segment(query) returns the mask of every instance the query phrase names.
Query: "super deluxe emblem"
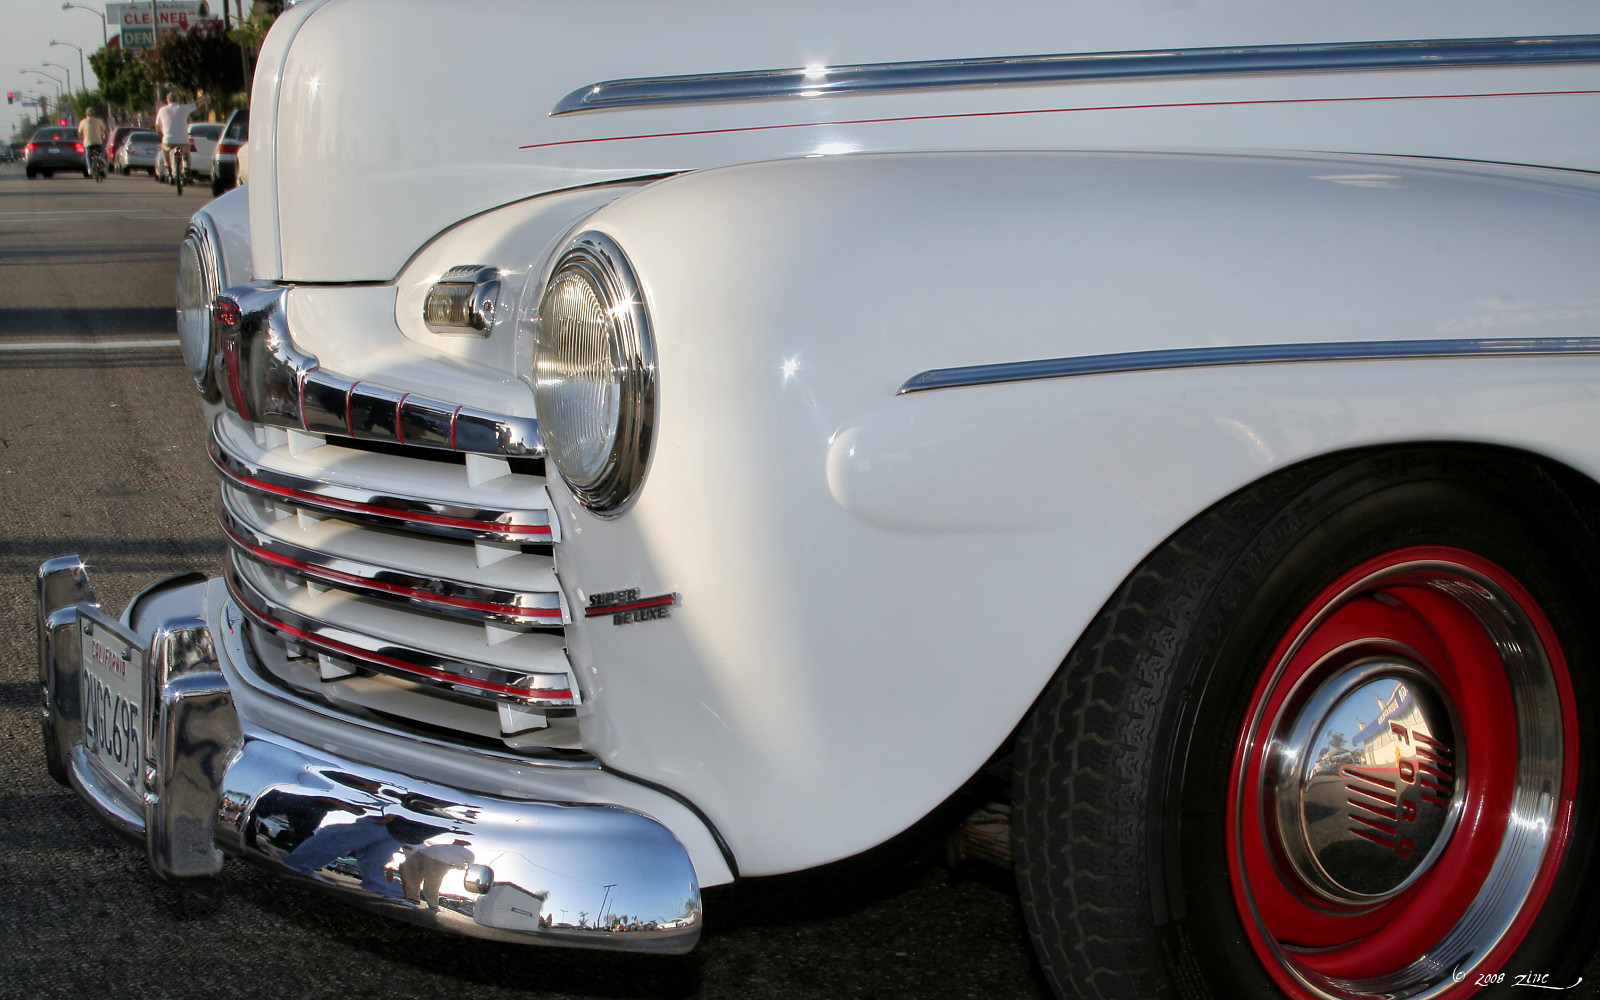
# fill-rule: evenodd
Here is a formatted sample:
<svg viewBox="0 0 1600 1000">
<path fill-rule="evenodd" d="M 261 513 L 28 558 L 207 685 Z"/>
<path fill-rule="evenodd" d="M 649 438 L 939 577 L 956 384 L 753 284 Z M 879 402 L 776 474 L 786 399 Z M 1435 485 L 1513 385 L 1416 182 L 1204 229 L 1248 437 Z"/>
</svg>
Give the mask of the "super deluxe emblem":
<svg viewBox="0 0 1600 1000">
<path fill-rule="evenodd" d="M 587 619 L 608 615 L 612 616 L 613 624 L 619 626 L 635 623 L 670 618 L 670 606 L 678 602 L 678 594 L 671 594 L 641 598 L 638 587 L 590 595 L 584 612 Z"/>
</svg>

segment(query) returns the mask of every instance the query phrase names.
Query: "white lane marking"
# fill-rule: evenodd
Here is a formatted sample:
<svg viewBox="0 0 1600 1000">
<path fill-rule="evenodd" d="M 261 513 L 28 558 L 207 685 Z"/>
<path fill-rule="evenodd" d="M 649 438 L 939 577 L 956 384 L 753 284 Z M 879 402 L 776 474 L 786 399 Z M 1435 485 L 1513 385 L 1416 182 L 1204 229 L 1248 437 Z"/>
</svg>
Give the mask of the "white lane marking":
<svg viewBox="0 0 1600 1000">
<path fill-rule="evenodd" d="M 173 348 L 182 346 L 178 338 L 157 340 L 86 341 L 41 341 L 17 343 L 9 342 L 0 344 L 0 352 L 11 351 L 113 350 L 128 348 Z"/>
<path fill-rule="evenodd" d="M 0 219 L 22 220 L 29 219 L 56 219 L 60 221 L 75 221 L 70 217 L 87 216 L 127 216 L 134 212 L 148 213 L 138 217 L 159 218 L 182 218 L 194 214 L 180 209 L 158 215 L 150 214 L 160 211 L 156 208 L 142 207 L 135 209 L 128 208 L 104 210 L 49 210 L 0 212 Z"/>
</svg>

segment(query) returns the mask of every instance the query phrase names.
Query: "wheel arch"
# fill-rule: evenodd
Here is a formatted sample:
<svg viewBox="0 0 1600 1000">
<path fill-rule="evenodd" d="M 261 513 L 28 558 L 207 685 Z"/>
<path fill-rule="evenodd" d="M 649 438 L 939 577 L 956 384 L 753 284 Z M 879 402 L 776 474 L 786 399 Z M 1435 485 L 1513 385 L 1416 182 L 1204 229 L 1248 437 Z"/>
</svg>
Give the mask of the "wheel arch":
<svg viewBox="0 0 1600 1000">
<path fill-rule="evenodd" d="M 1542 533 L 1561 550 L 1550 554 L 1553 562 L 1580 576 L 1590 607 L 1600 593 L 1600 484 L 1589 474 L 1546 453 L 1501 444 L 1425 439 L 1338 449 L 1305 458 L 1256 478 L 1207 506 L 1152 549 L 1121 584 L 1065 658 L 1056 676 L 1035 701 L 1031 716 L 1051 697 L 1063 674 L 1073 669 L 1080 647 L 1108 641 L 1101 626 L 1125 611 L 1141 575 L 1162 552 L 1191 543 L 1208 519 L 1236 512 L 1240 498 L 1276 492 L 1291 497 L 1298 486 L 1359 467 L 1388 469 L 1399 484 L 1411 468 L 1425 466 L 1491 484 L 1484 493 L 1528 517 L 1543 516 Z M 1190 933 L 1189 918 L 1215 919 L 1217 912 L 1190 913 L 1196 860 L 1185 849 L 1193 804 L 1184 800 L 1186 773 L 1181 765 L 1164 768 L 1142 808 L 1144 825 L 1141 842 L 1158 861 L 1148 867 L 1145 891 L 1151 923 L 1168 935 L 1168 960 L 1179 966 L 1191 962 L 1179 975 L 1198 977 L 1191 952 L 1178 947 L 1173 936 Z M 1175 677 L 1174 709 L 1163 714 L 1155 727 L 1156 758 L 1175 764 L 1201 759 L 1202 741 L 1217 730 L 1216 706 L 1232 700 L 1204 697 L 1214 663 L 1201 662 L 1194 673 Z M 1591 631 L 1582 648 L 1590 655 L 1567 659 L 1579 688 L 1578 711 L 1593 708 L 1600 690 L 1594 659 L 1596 644 Z M 1561 870 L 1575 886 L 1592 884 L 1599 863 L 1588 846 L 1565 855 Z M 1584 754 L 1592 761 L 1600 743 L 1592 727 L 1580 731 Z M 1106 693 L 1087 682 L 1079 688 L 1088 696 L 1079 708 L 1088 713 Z M 1583 916 L 1580 938 L 1592 942 L 1600 932 L 1600 917 Z M 1574 803 L 1573 829 L 1592 829 L 1594 820 Z M 1017 748 L 1029 722 L 1025 720 L 1007 744 Z M 1594 779 L 1591 769 L 1583 787 L 1592 790 Z M 1575 890 L 1555 890 L 1552 899 Z M 1588 953 L 1576 939 L 1574 949 Z"/>
</svg>

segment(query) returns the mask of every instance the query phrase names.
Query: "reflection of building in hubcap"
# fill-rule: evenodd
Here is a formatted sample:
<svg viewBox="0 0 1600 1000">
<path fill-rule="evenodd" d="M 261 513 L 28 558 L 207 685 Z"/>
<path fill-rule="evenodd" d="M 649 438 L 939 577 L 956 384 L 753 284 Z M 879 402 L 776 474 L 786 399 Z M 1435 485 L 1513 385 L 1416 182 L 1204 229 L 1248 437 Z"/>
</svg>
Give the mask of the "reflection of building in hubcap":
<svg viewBox="0 0 1600 1000">
<path fill-rule="evenodd" d="M 1378 903 L 1397 894 L 1434 861 L 1448 839 L 1462 764 L 1451 709 L 1435 685 L 1404 659 L 1383 657 L 1349 664 L 1320 685 L 1281 731 L 1278 777 L 1272 787 L 1282 858 L 1308 887 L 1331 902 L 1360 905 Z"/>
</svg>

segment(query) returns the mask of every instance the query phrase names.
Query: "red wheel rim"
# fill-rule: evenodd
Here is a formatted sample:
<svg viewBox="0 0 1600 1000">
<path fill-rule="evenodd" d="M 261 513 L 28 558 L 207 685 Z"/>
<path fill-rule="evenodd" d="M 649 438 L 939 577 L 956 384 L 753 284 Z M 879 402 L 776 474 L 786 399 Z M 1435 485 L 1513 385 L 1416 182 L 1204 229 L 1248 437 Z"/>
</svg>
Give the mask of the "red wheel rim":
<svg viewBox="0 0 1600 1000">
<path fill-rule="evenodd" d="M 1527 590 L 1501 567 L 1466 551 L 1438 546 L 1397 549 L 1355 567 L 1328 585 L 1306 606 L 1277 644 L 1254 690 L 1234 747 L 1226 830 L 1232 892 L 1251 946 L 1278 986 L 1295 998 L 1426 997 L 1473 992 L 1473 971 L 1496 971 L 1521 943 L 1547 894 L 1566 847 L 1577 772 L 1577 719 L 1567 668 L 1552 627 Z"/>
</svg>

